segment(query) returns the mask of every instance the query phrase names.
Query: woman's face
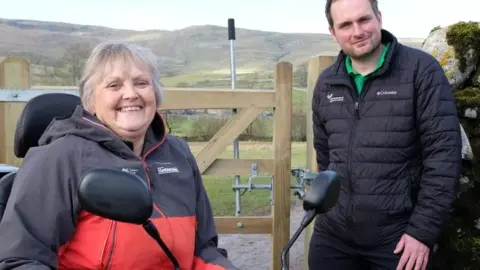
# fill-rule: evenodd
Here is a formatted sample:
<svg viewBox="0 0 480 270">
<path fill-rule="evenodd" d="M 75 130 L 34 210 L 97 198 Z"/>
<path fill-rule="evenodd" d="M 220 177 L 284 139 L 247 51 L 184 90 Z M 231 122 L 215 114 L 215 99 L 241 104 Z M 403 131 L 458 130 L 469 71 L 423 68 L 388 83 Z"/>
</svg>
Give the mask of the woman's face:
<svg viewBox="0 0 480 270">
<path fill-rule="evenodd" d="M 131 61 L 127 63 L 121 60 L 113 63 L 106 68 L 103 78 L 99 78 L 98 83 L 94 89 L 92 103 L 92 111 L 104 124 L 124 139 L 134 141 L 143 138 L 157 110 L 156 105 L 155 93 L 150 74 L 146 67 L 140 66 Z"/>
</svg>

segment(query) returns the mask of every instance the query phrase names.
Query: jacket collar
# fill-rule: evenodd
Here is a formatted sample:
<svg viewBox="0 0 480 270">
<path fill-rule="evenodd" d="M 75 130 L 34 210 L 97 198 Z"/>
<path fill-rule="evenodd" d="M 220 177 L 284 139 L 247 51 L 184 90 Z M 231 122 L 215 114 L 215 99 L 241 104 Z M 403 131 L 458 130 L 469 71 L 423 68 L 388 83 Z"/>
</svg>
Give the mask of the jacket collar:
<svg viewBox="0 0 480 270">
<path fill-rule="evenodd" d="M 397 39 L 393 34 L 386 30 L 382 29 L 381 32 L 381 41 L 383 44 L 390 43 L 390 48 L 385 57 L 385 61 L 381 68 L 375 71 L 371 76 L 376 76 L 384 74 L 392 65 L 394 58 L 397 53 L 400 46 Z M 350 83 L 349 75 L 346 69 L 345 63 L 347 55 L 341 50 L 338 55 L 336 60 L 331 67 L 331 71 L 327 75 L 325 79 L 327 83 L 335 84 L 338 83 Z"/>
</svg>

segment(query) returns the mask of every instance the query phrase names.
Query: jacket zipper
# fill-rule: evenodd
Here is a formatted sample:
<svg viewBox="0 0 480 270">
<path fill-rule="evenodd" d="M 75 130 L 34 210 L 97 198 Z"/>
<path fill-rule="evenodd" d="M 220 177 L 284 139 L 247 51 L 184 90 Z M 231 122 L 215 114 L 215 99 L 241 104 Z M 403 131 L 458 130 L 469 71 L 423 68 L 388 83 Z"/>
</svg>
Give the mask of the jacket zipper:
<svg viewBox="0 0 480 270">
<path fill-rule="evenodd" d="M 104 270 L 108 270 L 110 266 L 113 255 L 116 242 L 117 222 L 118 221 L 113 221 L 113 233 L 111 246 L 109 250 L 108 259 L 106 264 L 104 268 Z M 149 189 L 152 190 L 152 186 L 153 184 L 151 180 L 151 174 L 150 176 L 151 171 L 147 164 L 146 160 L 146 156 L 143 158 L 141 158 L 141 162 L 143 163 L 145 171 L 147 176 Z M 159 146 L 157 146 L 153 148 L 155 149 Z"/>
<path fill-rule="evenodd" d="M 370 79 L 367 79 L 364 84 L 361 94 L 359 95 L 355 87 L 353 90 L 356 92 L 352 96 L 355 101 L 354 104 L 354 121 L 352 129 L 350 135 L 349 139 L 348 156 L 348 181 L 350 194 L 349 195 L 347 205 L 347 210 L 346 221 L 348 227 L 353 226 L 355 222 L 355 217 L 353 213 L 353 206 L 352 201 L 353 193 L 352 182 L 353 184 L 352 173 L 352 164 L 351 160 L 352 158 L 354 135 L 355 135 L 358 122 L 360 120 L 359 107 L 360 101 L 362 100 L 366 93 L 370 84 Z"/>
<path fill-rule="evenodd" d="M 113 233 L 111 245 L 110 250 L 109 248 L 109 253 L 107 263 L 105 267 L 103 268 L 106 270 L 108 270 L 111 263 L 116 242 L 116 236 L 117 226 L 117 222 L 115 221 L 113 221 Z"/>
<path fill-rule="evenodd" d="M 151 175 L 151 171 L 146 162 L 147 161 L 142 160 L 145 171 L 147 177 L 148 185 L 151 192 L 152 190 L 153 184 L 151 179 L 152 179 Z"/>
<path fill-rule="evenodd" d="M 352 161 L 351 163 L 353 148 L 353 140 L 357 125 L 359 118 L 360 120 L 359 113 L 359 100 L 358 95 L 355 95 L 354 110 L 354 121 L 349 138 L 348 157 L 347 163 L 348 165 L 348 184 L 350 195 L 349 193 L 347 204 L 347 213 L 346 217 L 347 221 L 347 225 L 348 227 L 352 226 L 355 221 L 355 218 L 353 217 L 352 210 L 353 210 L 352 203 L 353 190 L 352 185 L 353 180 L 352 179 Z"/>
<path fill-rule="evenodd" d="M 116 242 L 116 236 L 117 226 L 117 222 L 115 221 L 113 221 L 113 234 L 111 246 L 109 252 L 107 263 L 105 267 L 104 266 L 104 270 L 108 270 L 110 266 L 113 255 L 114 250 Z M 148 181 L 150 192 L 153 184 L 151 180 L 152 179 L 151 175 L 151 171 L 147 164 L 145 160 L 142 160 L 146 173 Z"/>
<path fill-rule="evenodd" d="M 147 178 L 150 191 L 152 191 L 153 186 L 153 182 L 152 181 L 153 177 L 151 173 L 151 170 L 146 161 L 143 161 L 143 163 Z M 161 218 L 162 217 L 166 217 L 165 213 L 163 211 L 159 210 L 159 208 L 154 201 L 154 208 L 157 208 L 157 211 Z"/>
</svg>

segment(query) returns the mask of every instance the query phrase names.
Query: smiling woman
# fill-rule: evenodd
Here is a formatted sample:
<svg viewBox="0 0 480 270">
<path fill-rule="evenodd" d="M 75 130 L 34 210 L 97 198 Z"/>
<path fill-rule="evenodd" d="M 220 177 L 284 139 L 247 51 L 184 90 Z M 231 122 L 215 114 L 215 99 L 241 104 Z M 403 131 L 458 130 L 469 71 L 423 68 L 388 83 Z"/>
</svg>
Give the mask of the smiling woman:
<svg viewBox="0 0 480 270">
<path fill-rule="evenodd" d="M 172 269 L 172 264 L 166 254 L 170 251 L 179 263 L 181 269 L 204 270 L 236 269 L 227 258 L 224 250 L 217 247 L 218 240 L 211 208 L 196 161 L 187 143 L 183 140 L 167 133 L 164 121 L 156 109 L 164 101 L 155 56 L 148 49 L 128 43 L 107 42 L 99 45 L 92 51 L 79 87 L 82 103 L 68 119 L 53 120 L 39 141 L 39 147 L 29 150 L 16 176 L 0 227 L 0 269 L 114 269 Z M 135 174 L 144 180 L 152 194 L 153 210 L 151 221 L 160 233 L 167 248 L 161 248 L 145 232 L 141 226 L 120 222 L 97 216 L 83 209 L 76 197 L 83 174 L 93 168 L 106 168 Z"/>
<path fill-rule="evenodd" d="M 163 99 L 163 89 L 159 80 L 160 76 L 156 63 L 156 58 L 154 54 L 145 48 L 130 43 L 102 43 L 93 50 L 91 56 L 86 63 L 85 74 L 81 81 L 79 89 L 81 98 L 86 110 L 93 114 L 109 128 L 122 137 L 133 143 L 135 153 L 140 154 L 142 150 L 144 137 L 147 129 Z"/>
</svg>

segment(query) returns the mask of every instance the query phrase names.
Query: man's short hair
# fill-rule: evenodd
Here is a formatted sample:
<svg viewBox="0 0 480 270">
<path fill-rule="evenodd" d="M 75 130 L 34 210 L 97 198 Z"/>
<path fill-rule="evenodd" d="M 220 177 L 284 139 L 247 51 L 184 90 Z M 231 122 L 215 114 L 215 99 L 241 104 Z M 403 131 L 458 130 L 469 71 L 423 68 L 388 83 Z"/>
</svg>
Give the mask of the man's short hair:
<svg viewBox="0 0 480 270">
<path fill-rule="evenodd" d="M 331 14 L 331 7 L 334 2 L 338 1 L 339 0 L 326 0 L 325 13 L 330 27 L 333 27 L 333 22 L 334 24 Z M 375 15 L 378 15 L 379 11 L 378 6 L 378 1 L 376 0 L 369 0 L 370 3 Z"/>
</svg>

